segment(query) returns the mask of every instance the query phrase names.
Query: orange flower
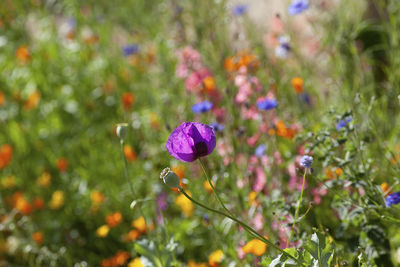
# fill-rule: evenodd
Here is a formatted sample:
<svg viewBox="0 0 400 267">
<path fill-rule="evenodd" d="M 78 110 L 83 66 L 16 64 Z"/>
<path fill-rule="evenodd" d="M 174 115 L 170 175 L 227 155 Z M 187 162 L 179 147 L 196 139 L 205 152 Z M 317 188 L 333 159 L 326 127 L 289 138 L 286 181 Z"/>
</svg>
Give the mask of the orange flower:
<svg viewBox="0 0 400 267">
<path fill-rule="evenodd" d="M 256 205 L 257 207 L 260 203 L 257 199 L 257 192 L 255 191 L 251 191 L 248 196 L 249 205 L 251 206 Z"/>
<path fill-rule="evenodd" d="M 37 245 L 41 245 L 43 242 L 44 236 L 43 238 L 43 233 L 41 232 L 35 232 L 32 234 L 32 238 L 36 243 Z"/>
<path fill-rule="evenodd" d="M 5 102 L 5 97 L 4 93 L 0 91 L 0 106 L 2 106 Z"/>
<path fill-rule="evenodd" d="M 216 250 L 209 255 L 208 260 L 210 266 L 213 267 L 219 267 L 219 263 L 223 260 L 224 254 L 222 251 L 223 250 Z"/>
<path fill-rule="evenodd" d="M 12 158 L 13 153 L 13 149 L 12 149 L 11 145 L 7 144 L 5 144 L 0 147 L 0 170 L 6 167 L 10 162 Z"/>
<path fill-rule="evenodd" d="M 213 191 L 211 186 L 208 181 L 204 181 L 203 184 L 204 189 L 209 193 L 213 193 L 211 192 Z"/>
<path fill-rule="evenodd" d="M 33 203 L 33 204 L 35 208 L 35 209 L 40 210 L 44 208 L 44 200 L 40 197 L 36 197 Z"/>
<path fill-rule="evenodd" d="M 111 228 L 114 227 L 118 226 L 121 223 L 122 219 L 122 214 L 118 211 L 114 213 L 108 214 L 105 220 L 106 222 Z"/>
<path fill-rule="evenodd" d="M 229 57 L 227 58 L 226 58 L 224 62 L 224 66 L 225 70 L 229 72 L 233 72 L 233 71 L 237 70 L 236 64 L 235 62 L 235 58 L 233 57 Z"/>
<path fill-rule="evenodd" d="M 242 251 L 247 254 L 249 254 L 249 253 L 257 256 L 261 256 L 265 253 L 267 245 L 265 243 L 258 239 L 254 239 L 250 241 L 242 248 Z"/>
<path fill-rule="evenodd" d="M 25 102 L 23 106 L 24 109 L 27 110 L 31 110 L 35 108 L 36 108 L 40 100 L 40 93 L 37 91 L 33 91 L 35 92 L 30 93 L 27 100 Z"/>
<path fill-rule="evenodd" d="M 136 240 L 140 237 L 141 233 L 138 230 L 134 229 L 132 230 L 130 230 L 128 234 L 125 237 L 126 241 L 130 242 L 131 241 Z"/>
<path fill-rule="evenodd" d="M 136 161 L 137 157 L 137 155 L 133 149 L 130 145 L 124 145 L 124 154 L 127 160 L 131 162 L 132 162 Z"/>
<path fill-rule="evenodd" d="M 143 233 L 146 232 L 146 224 L 145 220 L 143 216 L 140 217 L 132 222 L 132 227 L 136 228 L 139 232 Z"/>
<path fill-rule="evenodd" d="M 27 46 L 20 46 L 16 51 L 16 57 L 18 61 L 22 63 L 28 63 L 31 57 L 29 50 Z"/>
<path fill-rule="evenodd" d="M 125 265 L 126 261 L 130 258 L 130 253 L 125 251 L 118 251 L 113 258 L 113 262 L 114 266 L 121 266 Z"/>
<path fill-rule="evenodd" d="M 57 167 L 60 172 L 64 172 L 66 171 L 68 167 L 68 163 L 66 158 L 59 158 L 58 160 L 57 158 L 56 165 Z"/>
<path fill-rule="evenodd" d="M 155 112 L 151 112 L 149 115 L 150 124 L 153 129 L 159 129 L 160 127 L 160 122 L 159 118 Z"/>
<path fill-rule="evenodd" d="M 133 93 L 129 92 L 125 92 L 124 94 L 123 92 L 121 99 L 123 107 L 125 110 L 129 110 L 133 104 L 135 100 L 135 95 Z"/>
<path fill-rule="evenodd" d="M 188 262 L 188 267 L 207 267 L 207 263 L 196 263 L 195 261 L 191 260 Z"/>
<path fill-rule="evenodd" d="M 215 79 L 211 76 L 204 78 L 203 81 L 204 87 L 206 91 L 206 92 L 210 92 L 215 89 L 216 83 L 215 84 Z"/>
<path fill-rule="evenodd" d="M 384 193 L 384 195 L 385 197 L 392 193 L 392 191 L 390 189 L 389 185 L 385 182 L 380 185 L 380 186 Z"/>
<path fill-rule="evenodd" d="M 194 210 L 194 206 L 193 203 L 182 194 L 181 194 L 175 198 L 175 202 L 180 208 L 182 212 L 187 217 L 191 217 L 189 216 L 193 215 Z M 191 196 L 191 193 L 189 192 L 186 193 L 190 196 Z"/>
<path fill-rule="evenodd" d="M 276 135 L 286 138 L 291 139 L 294 137 L 295 133 L 296 132 L 292 129 L 286 127 L 283 121 L 279 120 L 278 121 L 276 125 Z"/>
<path fill-rule="evenodd" d="M 14 192 L 13 198 L 15 206 L 15 207 L 21 214 L 25 215 L 29 215 L 31 214 L 33 210 L 32 206 L 26 199 L 21 192 L 16 192 L 15 194 Z"/>
<path fill-rule="evenodd" d="M 291 83 L 295 90 L 295 92 L 299 94 L 302 93 L 303 89 L 303 83 L 304 85 L 303 79 L 299 77 L 294 77 L 296 78 L 291 79 Z"/>
</svg>

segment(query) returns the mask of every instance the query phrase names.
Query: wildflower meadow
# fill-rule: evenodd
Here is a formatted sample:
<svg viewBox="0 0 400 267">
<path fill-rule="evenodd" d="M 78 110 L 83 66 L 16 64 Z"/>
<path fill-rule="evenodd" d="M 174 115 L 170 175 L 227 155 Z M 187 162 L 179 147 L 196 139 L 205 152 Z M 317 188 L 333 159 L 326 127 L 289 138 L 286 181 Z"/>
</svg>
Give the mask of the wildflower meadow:
<svg viewBox="0 0 400 267">
<path fill-rule="evenodd" d="M 0 0 L 0 266 L 133 267 L 268 267 L 400 267 L 400 0 L 211 0 Z"/>
</svg>

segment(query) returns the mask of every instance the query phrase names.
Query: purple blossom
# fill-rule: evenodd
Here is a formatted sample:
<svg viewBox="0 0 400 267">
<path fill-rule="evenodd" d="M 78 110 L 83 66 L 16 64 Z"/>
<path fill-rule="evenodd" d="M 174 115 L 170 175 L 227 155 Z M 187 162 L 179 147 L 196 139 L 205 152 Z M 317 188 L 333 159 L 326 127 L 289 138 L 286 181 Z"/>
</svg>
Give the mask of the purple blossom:
<svg viewBox="0 0 400 267">
<path fill-rule="evenodd" d="M 205 101 L 197 103 L 192 106 L 192 111 L 197 114 L 202 113 L 204 113 L 212 109 L 213 108 L 213 104 L 209 101 Z"/>
<path fill-rule="evenodd" d="M 281 36 L 278 38 L 279 44 L 275 49 L 275 55 L 280 58 L 286 58 L 291 50 L 291 48 L 289 44 L 290 38 L 287 36 Z"/>
<path fill-rule="evenodd" d="M 166 144 L 166 149 L 172 156 L 181 161 L 188 162 L 192 162 L 200 157 L 206 156 L 210 154 L 214 150 L 216 143 L 216 137 L 213 128 L 207 125 L 201 123 L 195 122 L 184 122 L 174 130 L 169 137 Z"/>
<path fill-rule="evenodd" d="M 288 12 L 290 16 L 296 15 L 301 13 L 309 7 L 309 3 L 308 0 L 294 0 L 290 5 L 288 9 Z"/>
<path fill-rule="evenodd" d="M 133 54 L 137 54 L 139 51 L 139 46 L 136 44 L 129 44 L 131 45 L 127 45 L 122 47 L 122 51 L 124 56 L 129 56 Z"/>
<path fill-rule="evenodd" d="M 336 125 L 336 130 L 338 130 L 338 132 L 341 128 L 346 127 L 347 124 L 352 121 L 352 117 L 350 116 L 346 117 L 344 120 L 340 120 Z"/>
<path fill-rule="evenodd" d="M 210 124 L 210 127 L 212 127 L 215 133 L 216 132 L 222 132 L 224 129 L 225 128 L 224 125 L 220 124 L 216 122 L 214 122 Z"/>
<path fill-rule="evenodd" d="M 266 99 L 259 100 L 257 103 L 257 105 L 258 109 L 263 110 L 270 110 L 276 108 L 278 106 L 278 102 L 274 99 L 270 98 L 264 98 Z"/>
<path fill-rule="evenodd" d="M 167 203 L 168 194 L 166 192 L 163 192 L 159 193 L 156 197 L 156 201 L 158 205 L 161 209 L 162 210 L 166 210 L 168 207 L 168 201 Z"/>
<path fill-rule="evenodd" d="M 311 156 L 305 155 L 300 159 L 300 166 L 304 167 L 305 168 L 310 168 L 311 165 L 313 161 L 313 158 Z"/>
<path fill-rule="evenodd" d="M 398 192 L 396 192 L 391 194 L 386 197 L 386 206 L 389 207 L 393 205 L 395 205 L 399 203 L 400 203 L 400 191 Z"/>
<path fill-rule="evenodd" d="M 258 146 L 255 150 L 255 155 L 258 157 L 263 157 L 261 156 L 265 155 L 266 151 L 266 145 L 264 144 L 262 144 Z"/>
<path fill-rule="evenodd" d="M 239 5 L 235 5 L 232 9 L 232 14 L 236 16 L 239 16 L 245 14 L 247 12 L 248 6 L 245 4 L 237 4 Z"/>
</svg>

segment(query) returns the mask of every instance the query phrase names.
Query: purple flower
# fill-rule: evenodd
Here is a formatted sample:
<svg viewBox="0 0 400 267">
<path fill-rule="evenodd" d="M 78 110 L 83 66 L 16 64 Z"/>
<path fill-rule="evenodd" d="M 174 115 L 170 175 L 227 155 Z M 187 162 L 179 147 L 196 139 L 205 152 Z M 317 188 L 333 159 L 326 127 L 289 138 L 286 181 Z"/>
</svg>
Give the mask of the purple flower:
<svg viewBox="0 0 400 267">
<path fill-rule="evenodd" d="M 216 122 L 214 122 L 210 124 L 210 127 L 212 127 L 215 133 L 216 132 L 222 132 L 224 129 L 225 128 L 224 125 L 220 124 Z"/>
<path fill-rule="evenodd" d="M 156 197 L 156 201 L 158 205 L 161 209 L 162 210 L 166 210 L 168 208 L 168 204 L 167 200 L 168 198 L 168 194 L 166 192 L 163 192 L 159 193 Z"/>
<path fill-rule="evenodd" d="M 213 104 L 209 101 L 205 101 L 197 103 L 192 106 L 192 111 L 197 114 L 202 113 L 204 113 L 212 109 L 213 108 Z"/>
<path fill-rule="evenodd" d="M 281 36 L 278 38 L 279 44 L 275 49 L 275 55 L 280 58 L 284 58 L 288 57 L 289 53 L 291 50 L 291 48 L 289 44 L 290 38 L 287 36 Z"/>
<path fill-rule="evenodd" d="M 255 150 L 255 155 L 258 157 L 263 157 L 261 156 L 265 155 L 266 149 L 266 145 L 264 144 L 262 144 L 258 146 Z"/>
<path fill-rule="evenodd" d="M 311 165 L 313 161 L 313 158 L 311 156 L 305 155 L 300 159 L 300 166 L 304 167 L 305 168 L 310 168 Z"/>
<path fill-rule="evenodd" d="M 276 108 L 278 106 L 278 102 L 274 99 L 270 98 L 264 98 L 266 99 L 259 100 L 257 103 L 257 105 L 258 109 L 263 110 L 270 110 Z"/>
<path fill-rule="evenodd" d="M 181 161 L 188 162 L 192 162 L 200 157 L 206 156 L 210 154 L 214 150 L 216 143 L 216 137 L 213 129 L 209 126 L 201 123 L 195 122 L 184 122 L 174 130 L 169 137 L 166 144 L 166 148 L 171 155 L 177 159 Z"/>
<path fill-rule="evenodd" d="M 294 15 L 301 13 L 308 8 L 309 4 L 308 0 L 294 0 L 290 5 L 288 9 L 288 11 L 289 15 L 293 16 Z"/>
<path fill-rule="evenodd" d="M 128 56 L 133 54 L 137 54 L 139 50 L 139 46 L 136 44 L 130 44 L 132 45 L 127 45 L 122 47 L 122 51 L 124 56 Z"/>
<path fill-rule="evenodd" d="M 395 205 L 399 203 L 400 203 L 400 191 L 398 192 L 396 192 L 391 194 L 386 197 L 386 206 L 389 207 L 393 205 Z"/>
<path fill-rule="evenodd" d="M 352 121 L 352 118 L 353 117 L 349 116 L 347 117 L 343 120 L 340 120 L 336 125 L 336 130 L 338 130 L 338 131 L 342 128 L 346 126 L 348 123 Z"/>
<path fill-rule="evenodd" d="M 245 14 L 247 12 L 248 6 L 245 4 L 238 4 L 240 5 L 235 5 L 232 9 L 232 14 L 236 16 L 239 16 Z"/>
</svg>

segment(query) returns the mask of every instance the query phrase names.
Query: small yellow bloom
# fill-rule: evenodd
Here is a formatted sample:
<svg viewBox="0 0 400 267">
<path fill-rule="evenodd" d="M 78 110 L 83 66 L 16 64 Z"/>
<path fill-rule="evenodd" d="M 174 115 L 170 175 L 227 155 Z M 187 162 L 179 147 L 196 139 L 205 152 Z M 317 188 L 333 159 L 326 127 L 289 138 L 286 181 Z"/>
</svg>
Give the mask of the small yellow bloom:
<svg viewBox="0 0 400 267">
<path fill-rule="evenodd" d="M 267 245 L 265 243 L 258 239 L 254 239 L 250 241 L 242 248 L 242 251 L 247 254 L 249 253 L 257 256 L 261 256 L 265 253 Z"/>
<path fill-rule="evenodd" d="M 210 254 L 208 258 L 209 264 L 209 265 L 213 267 L 218 266 L 218 262 L 219 263 L 223 260 L 224 254 L 222 251 L 223 250 L 216 250 Z"/>
<path fill-rule="evenodd" d="M 128 263 L 128 267 L 144 267 L 144 266 L 141 261 L 139 257 L 136 258 L 132 260 L 132 261 Z"/>
<path fill-rule="evenodd" d="M 90 195 L 91 200 L 94 205 L 98 205 L 104 202 L 104 198 L 105 198 L 103 194 L 100 192 L 95 190 L 91 192 Z"/>
<path fill-rule="evenodd" d="M 251 191 L 248 196 L 249 205 L 252 206 L 254 205 L 252 204 L 258 204 L 257 201 L 257 192 L 253 191 Z"/>
<path fill-rule="evenodd" d="M 37 183 L 37 184 L 41 186 L 42 187 L 46 188 L 50 185 L 51 181 L 51 177 L 50 173 L 46 172 L 44 172 L 39 178 L 38 176 Z"/>
<path fill-rule="evenodd" d="M 203 184 L 204 189 L 209 193 L 213 193 L 211 192 L 213 191 L 211 186 L 208 181 L 204 181 Z"/>
<path fill-rule="evenodd" d="M 180 208 L 181 210 L 185 215 L 185 216 L 189 217 L 193 214 L 194 210 L 194 206 L 190 200 L 186 198 L 183 194 L 180 194 L 180 195 L 176 197 L 175 202 Z M 188 195 L 191 196 L 190 192 L 187 192 Z"/>
<path fill-rule="evenodd" d="M 64 192 L 60 190 L 56 190 L 52 195 L 49 205 L 50 208 L 56 210 L 61 208 L 64 204 Z"/>
<path fill-rule="evenodd" d="M 99 237 L 103 238 L 107 236 L 110 230 L 110 227 L 109 226 L 105 224 L 105 225 L 100 226 L 96 231 L 96 235 Z"/>
<path fill-rule="evenodd" d="M 140 217 L 132 222 L 132 227 L 136 228 L 140 233 L 141 231 L 141 233 L 146 231 L 146 224 L 145 220 L 143 216 Z"/>
<path fill-rule="evenodd" d="M 9 176 L 3 177 L 1 181 L 1 186 L 4 188 L 9 189 L 14 187 L 16 183 L 16 177 L 11 175 Z"/>
<path fill-rule="evenodd" d="M 196 263 L 195 261 L 191 260 L 188 262 L 188 267 L 207 267 L 207 263 Z"/>
</svg>

